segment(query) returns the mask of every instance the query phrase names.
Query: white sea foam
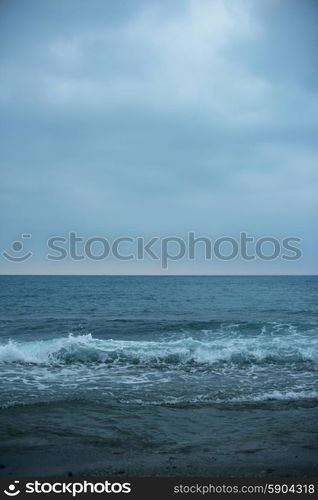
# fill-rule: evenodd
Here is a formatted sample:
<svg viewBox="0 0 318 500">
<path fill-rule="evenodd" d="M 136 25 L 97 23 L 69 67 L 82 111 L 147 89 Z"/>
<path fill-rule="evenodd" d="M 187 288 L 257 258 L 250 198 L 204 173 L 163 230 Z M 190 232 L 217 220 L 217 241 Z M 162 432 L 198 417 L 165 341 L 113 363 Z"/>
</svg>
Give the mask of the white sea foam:
<svg viewBox="0 0 318 500">
<path fill-rule="evenodd" d="M 167 364 L 171 365 L 196 364 L 203 364 L 212 365 L 218 363 L 246 364 L 271 363 L 292 363 L 307 362 L 316 364 L 318 360 L 318 347 L 313 338 L 305 338 L 300 335 L 287 335 L 268 337 L 261 335 L 253 337 L 235 337 L 227 336 L 222 338 L 210 339 L 204 334 L 201 340 L 190 337 L 173 340 L 148 341 L 100 339 L 93 338 L 90 334 L 75 336 L 71 335 L 67 337 L 27 342 L 16 342 L 12 341 L 0 346 L 0 363 L 13 363 L 47 365 L 65 365 L 77 363 L 88 364 L 94 363 L 129 364 Z"/>
</svg>

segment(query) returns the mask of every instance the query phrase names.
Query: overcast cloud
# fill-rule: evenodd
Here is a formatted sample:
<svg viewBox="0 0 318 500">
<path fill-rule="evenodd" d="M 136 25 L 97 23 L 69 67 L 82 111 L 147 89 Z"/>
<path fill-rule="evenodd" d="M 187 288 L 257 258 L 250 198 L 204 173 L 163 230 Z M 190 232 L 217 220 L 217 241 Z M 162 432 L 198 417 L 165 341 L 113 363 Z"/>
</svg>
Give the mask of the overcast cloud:
<svg viewBox="0 0 318 500">
<path fill-rule="evenodd" d="M 317 175 L 318 155 L 317 134 L 318 114 L 317 75 L 318 6 L 315 0 L 159 0 L 94 0 L 89 2 L 77 0 L 3 0 L 0 7 L 1 83 L 1 204 L 2 250 L 9 250 L 12 241 L 19 240 L 22 233 L 32 233 L 32 238 L 24 248 L 34 251 L 34 257 L 23 264 L 12 264 L 1 257 L 2 272 L 17 273 L 135 273 L 160 272 L 157 263 L 109 262 L 48 262 L 44 259 L 46 237 L 53 235 L 66 235 L 71 229 L 84 236 L 183 236 L 189 231 L 214 238 L 225 235 L 236 237 L 244 229 L 254 236 L 272 235 L 279 238 L 293 235 L 303 238 L 304 258 L 299 262 L 216 262 L 174 263 L 170 271 L 176 273 L 294 273 L 317 274 Z"/>
</svg>

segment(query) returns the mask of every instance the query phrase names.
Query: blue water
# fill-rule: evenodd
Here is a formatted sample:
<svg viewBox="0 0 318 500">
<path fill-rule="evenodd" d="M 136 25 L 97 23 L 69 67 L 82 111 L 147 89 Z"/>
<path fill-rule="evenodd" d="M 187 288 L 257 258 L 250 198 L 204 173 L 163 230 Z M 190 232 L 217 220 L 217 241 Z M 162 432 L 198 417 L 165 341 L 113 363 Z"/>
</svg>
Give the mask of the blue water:
<svg viewBox="0 0 318 500">
<path fill-rule="evenodd" d="M 105 450 L 120 450 L 128 448 L 137 452 L 168 453 L 194 449 L 204 442 L 225 451 L 230 433 L 238 433 L 237 439 L 246 439 L 246 426 L 256 425 L 255 418 L 284 411 L 285 418 L 290 415 L 302 422 L 301 439 L 313 441 L 313 422 L 317 417 L 318 389 L 317 385 L 318 349 L 318 277 L 191 277 L 1 276 L 0 367 L 2 384 L 0 398 L 1 439 L 6 453 L 30 453 L 39 446 L 47 448 L 66 445 L 74 450 L 80 445 L 101 447 Z M 264 424 L 264 433 L 277 432 L 277 426 L 272 429 Z M 210 421 L 214 431 L 205 427 L 201 420 Z M 232 429 L 230 415 L 238 415 Z M 296 444 L 301 437 L 296 433 L 293 439 Z"/>
</svg>

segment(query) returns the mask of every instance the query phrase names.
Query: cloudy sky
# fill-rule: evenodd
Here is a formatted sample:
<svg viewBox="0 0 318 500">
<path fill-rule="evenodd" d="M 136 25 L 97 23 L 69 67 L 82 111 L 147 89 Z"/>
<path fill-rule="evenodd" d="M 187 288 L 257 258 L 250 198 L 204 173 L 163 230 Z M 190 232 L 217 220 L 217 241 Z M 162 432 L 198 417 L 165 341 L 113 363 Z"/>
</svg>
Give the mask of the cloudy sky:
<svg viewBox="0 0 318 500">
<path fill-rule="evenodd" d="M 317 211 L 318 120 L 317 75 L 318 6 L 315 0 L 92 0 L 2 0 L 0 5 L 1 87 L 1 250 L 17 256 L 31 250 L 33 257 L 17 265 L 0 256 L 1 273 L 161 273 L 158 261 L 139 262 L 47 260 L 46 239 L 51 236 L 67 236 L 71 230 L 84 237 L 103 236 L 111 240 L 119 236 L 185 236 L 189 230 L 212 239 L 222 236 L 238 237 L 241 230 L 255 237 L 270 235 L 280 239 L 287 236 L 301 237 L 304 256 L 300 261 L 261 261 L 205 262 L 200 256 L 193 262 L 172 262 L 170 273 L 262 273 L 318 274 L 316 217 Z M 24 241 L 21 253 L 10 248 L 13 241 Z M 21 237 L 26 233 L 33 235 L 27 240 Z"/>
</svg>

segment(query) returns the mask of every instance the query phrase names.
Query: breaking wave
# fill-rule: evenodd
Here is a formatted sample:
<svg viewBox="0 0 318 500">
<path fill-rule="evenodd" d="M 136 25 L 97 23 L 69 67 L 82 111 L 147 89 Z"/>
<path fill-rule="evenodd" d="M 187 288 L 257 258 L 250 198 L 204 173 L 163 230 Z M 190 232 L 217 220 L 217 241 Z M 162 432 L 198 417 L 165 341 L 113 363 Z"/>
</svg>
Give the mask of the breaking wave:
<svg viewBox="0 0 318 500">
<path fill-rule="evenodd" d="M 91 334 L 75 336 L 71 334 L 67 337 L 27 342 L 16 342 L 12 341 L 0 346 L 0 363 L 11 363 L 45 365 L 57 366 L 61 365 L 103 363 L 107 364 L 148 365 L 168 364 L 175 365 L 203 364 L 212 365 L 220 363 L 245 364 L 271 363 L 276 364 L 299 363 L 308 363 L 316 365 L 318 358 L 318 347 L 313 340 L 302 336 L 292 335 L 273 337 L 256 336 L 252 338 L 236 337 L 229 337 L 213 339 L 203 335 L 201 340 L 190 337 L 173 340 L 144 341 L 101 339 L 92 338 Z"/>
</svg>

